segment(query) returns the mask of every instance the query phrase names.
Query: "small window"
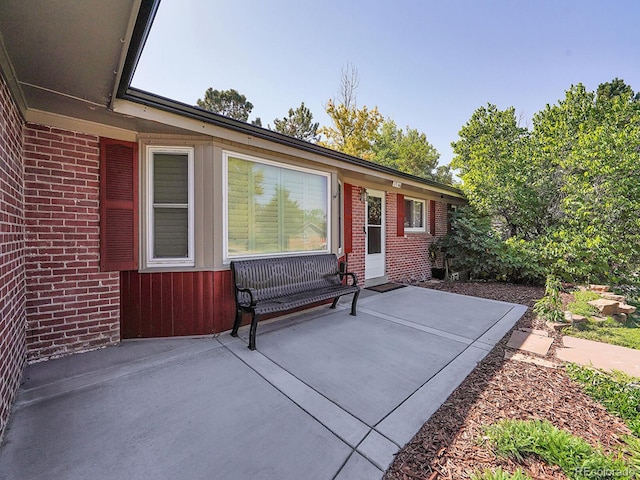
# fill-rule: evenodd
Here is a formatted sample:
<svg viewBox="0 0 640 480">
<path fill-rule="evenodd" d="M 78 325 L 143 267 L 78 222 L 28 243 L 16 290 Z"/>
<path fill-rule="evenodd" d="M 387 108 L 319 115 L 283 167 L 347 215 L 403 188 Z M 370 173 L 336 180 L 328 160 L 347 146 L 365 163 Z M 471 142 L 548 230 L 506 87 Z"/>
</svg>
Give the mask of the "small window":
<svg viewBox="0 0 640 480">
<path fill-rule="evenodd" d="M 225 173 L 225 259 L 252 256 L 263 256 L 296 253 L 329 252 L 330 198 L 330 174 L 291 166 L 224 151 Z"/>
<path fill-rule="evenodd" d="M 193 149 L 181 147 L 148 147 L 147 154 L 148 163 L 147 180 L 147 266 L 194 266 L 194 241 L 193 200 L 194 196 L 193 179 Z"/>
<path fill-rule="evenodd" d="M 404 223 L 405 231 L 412 232 L 425 232 L 425 202 L 422 200 L 409 199 L 405 198 L 404 203 Z"/>
</svg>

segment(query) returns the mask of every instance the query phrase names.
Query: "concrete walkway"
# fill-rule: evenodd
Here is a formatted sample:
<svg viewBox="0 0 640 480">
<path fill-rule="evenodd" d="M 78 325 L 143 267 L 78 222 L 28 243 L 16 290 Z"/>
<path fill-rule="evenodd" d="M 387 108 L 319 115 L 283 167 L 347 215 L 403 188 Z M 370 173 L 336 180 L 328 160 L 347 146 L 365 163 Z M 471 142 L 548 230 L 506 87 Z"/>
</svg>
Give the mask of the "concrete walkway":
<svg viewBox="0 0 640 480">
<path fill-rule="evenodd" d="M 567 336 L 563 336 L 562 339 L 564 347 L 556 349 L 556 357 L 563 361 L 576 363 L 581 365 L 593 367 L 607 371 L 612 371 L 616 370 L 621 371 L 631 376 L 640 378 L 640 351 L 638 350 L 584 339 Z"/>
<path fill-rule="evenodd" d="M 334 311 L 324 307 L 260 325 L 255 353 L 246 348 L 247 329 L 241 330 L 241 340 L 228 336 L 128 341 L 119 346 L 28 366 L 0 452 L 0 479 L 63 480 L 84 479 L 286 479 L 342 480 L 379 479 L 399 450 L 525 312 L 524 306 L 451 294 L 415 287 L 409 287 L 382 294 L 363 293 L 357 317 L 351 317 L 345 305 Z"/>
</svg>

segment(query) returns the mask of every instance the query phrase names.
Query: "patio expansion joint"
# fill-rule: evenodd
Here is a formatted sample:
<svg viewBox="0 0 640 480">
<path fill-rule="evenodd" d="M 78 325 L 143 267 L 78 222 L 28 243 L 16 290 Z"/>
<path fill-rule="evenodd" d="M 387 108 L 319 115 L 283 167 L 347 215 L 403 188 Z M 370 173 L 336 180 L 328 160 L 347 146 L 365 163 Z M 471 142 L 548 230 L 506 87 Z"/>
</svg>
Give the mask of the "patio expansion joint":
<svg viewBox="0 0 640 480">
<path fill-rule="evenodd" d="M 121 365 L 110 367 L 96 371 L 83 373 L 69 378 L 65 378 L 31 388 L 21 388 L 14 404 L 15 409 L 26 407 L 74 392 L 80 391 L 111 380 L 136 374 L 146 370 L 162 366 L 177 360 L 189 358 L 222 347 L 218 342 L 213 342 L 204 347 L 193 352 L 193 346 L 180 347 L 168 354 L 164 352 L 142 358 L 130 363 L 125 366 Z"/>
<path fill-rule="evenodd" d="M 220 343 L 243 363 L 307 414 L 326 428 L 356 452 L 357 447 L 369 434 L 374 429 L 362 421 L 298 377 L 289 372 L 284 367 L 256 350 L 251 352 L 243 340 Z"/>
<path fill-rule="evenodd" d="M 359 311 L 366 314 L 401 325 L 427 333 L 445 338 L 467 345 L 471 345 L 475 340 L 471 339 L 442 330 L 430 327 L 406 320 L 373 310 L 366 308 L 360 308 Z"/>
</svg>

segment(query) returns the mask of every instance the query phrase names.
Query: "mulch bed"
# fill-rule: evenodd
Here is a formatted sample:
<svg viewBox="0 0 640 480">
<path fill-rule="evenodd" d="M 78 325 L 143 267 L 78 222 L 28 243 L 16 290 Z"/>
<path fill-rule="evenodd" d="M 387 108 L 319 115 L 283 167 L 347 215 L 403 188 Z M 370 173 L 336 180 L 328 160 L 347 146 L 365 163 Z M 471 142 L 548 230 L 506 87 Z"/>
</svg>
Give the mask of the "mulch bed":
<svg viewBox="0 0 640 480">
<path fill-rule="evenodd" d="M 533 479 L 567 479 L 557 467 L 551 467 L 534 459 L 528 460 L 524 466 L 510 460 L 496 457 L 483 440 L 483 427 L 504 419 L 546 419 L 556 426 L 581 437 L 594 446 L 600 446 L 608 453 L 621 444 L 620 436 L 631 433 L 620 419 L 607 413 L 602 406 L 585 395 L 577 384 L 569 380 L 562 368 L 554 369 L 504 359 L 505 347 L 510 331 L 399 453 L 384 476 L 384 480 L 443 479 L 468 479 L 470 474 L 487 468 L 493 470 L 499 467 L 512 472 L 519 466 Z M 544 293 L 543 288 L 499 283 L 471 283 L 456 283 L 424 284 L 428 288 L 527 305 L 531 307 Z M 529 327 L 549 330 L 530 309 L 514 328 Z M 553 347 L 547 357 L 552 357 L 555 351 Z"/>
</svg>

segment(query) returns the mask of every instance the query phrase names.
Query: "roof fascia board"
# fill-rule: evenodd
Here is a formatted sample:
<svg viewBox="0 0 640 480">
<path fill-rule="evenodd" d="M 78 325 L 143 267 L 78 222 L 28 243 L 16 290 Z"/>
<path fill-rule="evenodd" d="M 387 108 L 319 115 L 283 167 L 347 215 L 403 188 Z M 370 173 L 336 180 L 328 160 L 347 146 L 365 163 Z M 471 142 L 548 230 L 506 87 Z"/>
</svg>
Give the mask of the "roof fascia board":
<svg viewBox="0 0 640 480">
<path fill-rule="evenodd" d="M 109 107 L 111 109 L 116 98 L 123 74 L 129 51 L 132 44 L 132 40 L 137 20 L 140 16 L 141 6 L 143 0 L 134 0 L 125 36 L 122 40 L 122 47 L 116 73 L 116 77 L 112 91 Z M 148 20 L 146 21 L 150 24 L 153 22 Z M 135 65 L 133 70 L 135 72 Z"/>
<path fill-rule="evenodd" d="M 137 133 L 132 131 L 99 123 L 83 120 L 45 111 L 33 109 L 28 109 L 25 116 L 26 121 L 32 123 L 49 126 L 66 130 L 78 132 L 127 141 L 133 142 L 137 141 Z"/>
<path fill-rule="evenodd" d="M 120 70 L 121 71 L 117 85 L 116 95 L 112 96 L 112 102 L 115 97 L 123 98 L 127 91 L 130 87 L 138 62 L 140 58 L 151 28 L 161 0 L 138 0 L 140 5 L 135 16 L 135 21 L 128 44 L 125 57 Z M 129 28 L 132 27 L 130 22 Z"/>
<path fill-rule="evenodd" d="M 226 126 L 217 125 L 197 116 L 189 116 L 179 112 L 173 112 L 127 100 L 117 100 L 114 104 L 114 112 L 157 122 L 202 134 L 234 142 L 241 145 L 268 150 L 291 156 L 301 156 L 300 150 L 304 150 L 310 160 L 327 165 L 348 170 L 361 175 L 372 175 L 372 170 L 376 170 L 379 177 L 389 182 L 390 186 L 393 181 L 400 181 L 406 185 L 444 195 L 456 198 L 464 198 L 463 194 L 457 190 L 432 182 L 352 157 L 343 154 L 339 152 L 321 147 L 267 130 L 266 133 L 284 137 L 284 141 L 277 141 L 269 135 L 257 135 L 247 129 L 231 129 Z M 302 149 L 298 143 L 304 144 Z M 221 117 L 225 120 L 230 120 L 225 117 Z"/>
</svg>

